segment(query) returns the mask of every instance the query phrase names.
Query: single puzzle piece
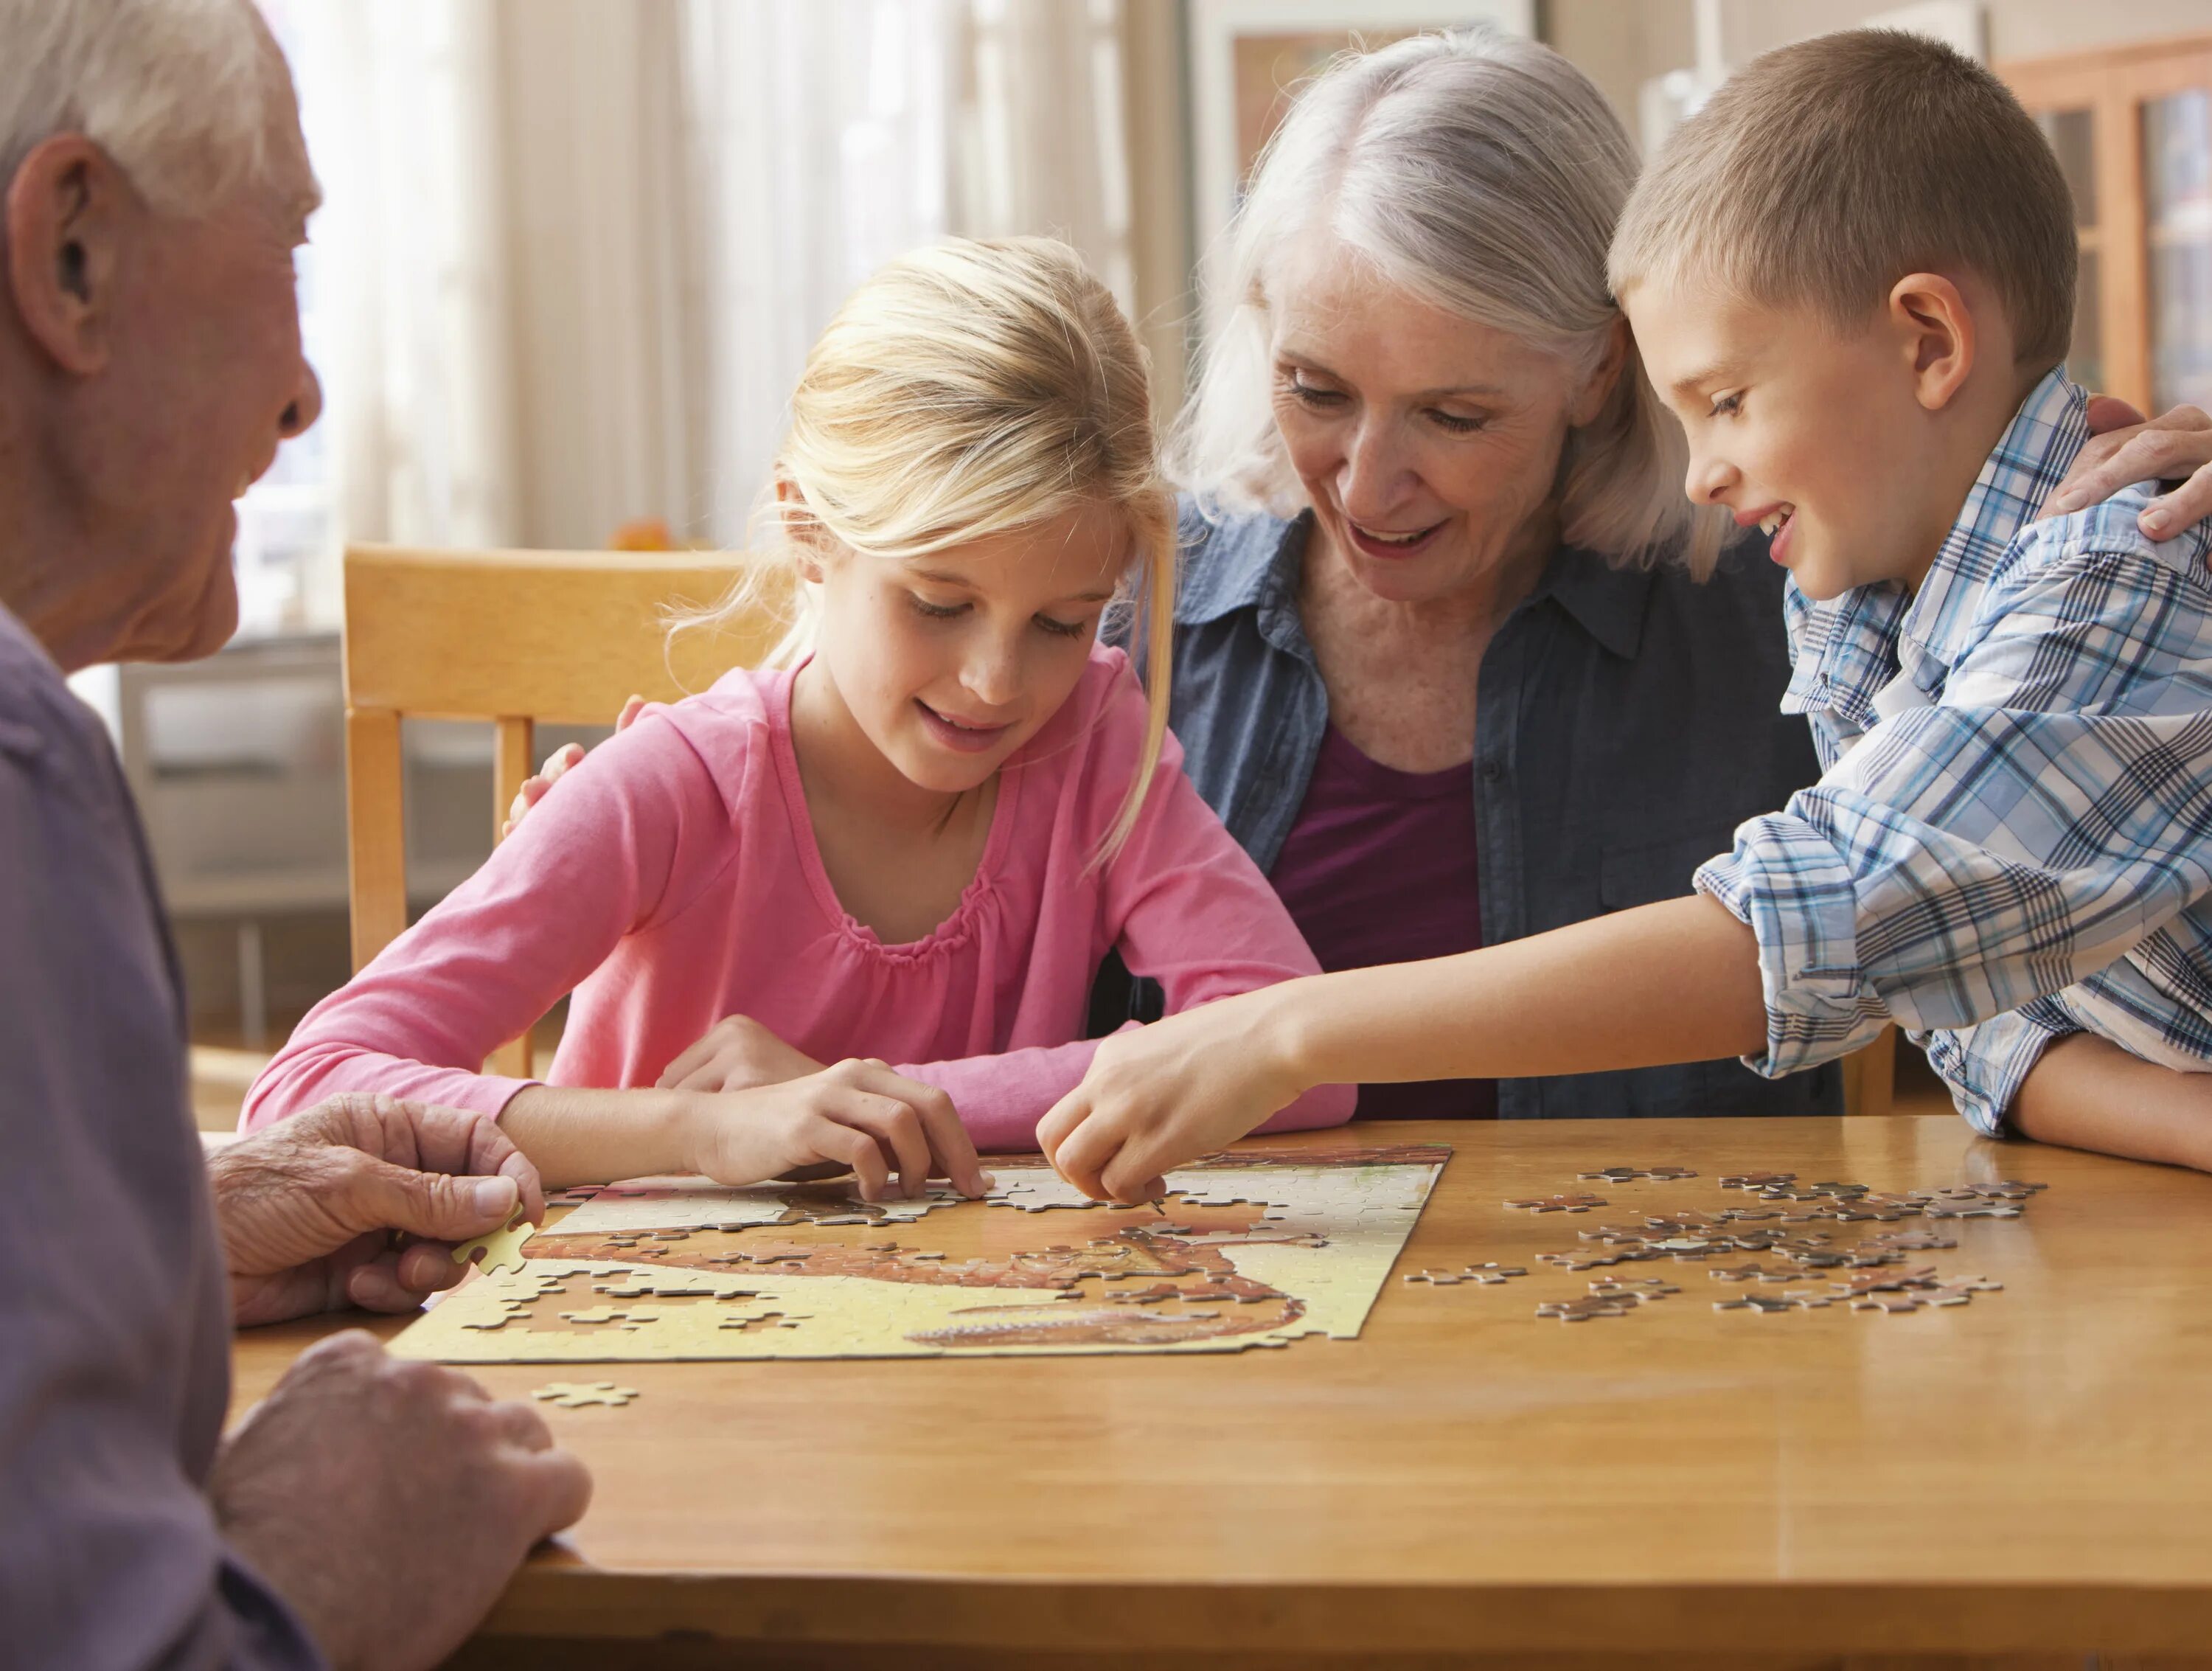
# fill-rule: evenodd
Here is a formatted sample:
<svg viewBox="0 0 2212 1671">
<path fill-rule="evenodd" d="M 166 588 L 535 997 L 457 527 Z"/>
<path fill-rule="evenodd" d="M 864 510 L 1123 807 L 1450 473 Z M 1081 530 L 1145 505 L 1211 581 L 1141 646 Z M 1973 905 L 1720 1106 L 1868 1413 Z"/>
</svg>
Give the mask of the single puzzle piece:
<svg viewBox="0 0 2212 1671">
<path fill-rule="evenodd" d="M 1528 1274 L 1525 1267 L 1504 1266 L 1494 1261 L 1478 1266 L 1471 1265 L 1456 1273 L 1426 1268 L 1416 1273 L 1407 1273 L 1402 1279 L 1408 1283 L 1425 1283 L 1434 1285 L 1453 1285 L 1466 1283 L 1492 1285 Z"/>
<path fill-rule="evenodd" d="M 1919 1291 L 1873 1293 L 1852 1299 L 1851 1309 L 1899 1314 L 1917 1310 L 1926 1303 L 1925 1293 Z"/>
<path fill-rule="evenodd" d="M 1581 1213 L 1608 1204 L 1604 1198 L 1588 1194 L 1566 1194 L 1547 1197 L 1510 1200 L 1504 1203 L 1510 1209 L 1524 1210 L 1540 1214 L 1554 1212 Z"/>
<path fill-rule="evenodd" d="M 532 1399 L 549 1401 L 562 1408 L 574 1409 L 594 1406 L 622 1407 L 640 1395 L 636 1390 L 605 1381 L 589 1383 L 566 1382 L 556 1382 L 533 1390 Z"/>
<path fill-rule="evenodd" d="M 1753 1171 L 1741 1174 L 1723 1176 L 1717 1180 L 1718 1188 L 1756 1192 L 1774 1187 L 1784 1186 L 1795 1183 L 1797 1174 L 1784 1172 Z"/>
<path fill-rule="evenodd" d="M 1567 1300 L 1541 1303 L 1535 1309 L 1535 1315 L 1539 1319 L 1555 1318 L 1564 1322 L 1573 1323 L 1594 1319 L 1626 1316 L 1636 1308 L 1636 1301 L 1602 1298 L 1592 1296 Z"/>
<path fill-rule="evenodd" d="M 1893 1251 L 1899 1253 L 1950 1249 L 1958 1247 L 1957 1239 L 1930 1231 L 1916 1230 L 1909 1231 L 1887 1232 L 1874 1236 L 1861 1245 L 1863 1249 Z"/>
<path fill-rule="evenodd" d="M 1594 1280 L 1588 1285 L 1592 1297 L 1616 1301 L 1625 1299 L 1642 1303 L 1656 1301 L 1680 1293 L 1680 1287 L 1656 1279 L 1625 1280 Z"/>
<path fill-rule="evenodd" d="M 2021 1206 L 2006 1201 L 1952 1198 L 1930 1202 L 1923 1211 L 1929 1218 L 1984 1218 L 2015 1219 L 2023 1216 Z"/>
<path fill-rule="evenodd" d="M 502 1230 L 459 1244 L 452 1251 L 453 1262 L 467 1264 L 477 1252 L 483 1253 L 480 1271 L 488 1275 L 504 1270 L 520 1273 L 527 1262 L 521 1251 L 522 1245 L 535 1231 L 536 1224 L 524 1221 L 519 1216 Z"/>
<path fill-rule="evenodd" d="M 1747 1292 L 1733 1297 L 1712 1302 L 1716 1310 L 1749 1310 L 1765 1315 L 1772 1315 L 1804 1309 L 1800 1300 L 1786 1296 L 1773 1296 L 1751 1292 Z"/>
<path fill-rule="evenodd" d="M 1892 1292 L 1929 1288 L 1936 1285 L 1936 1273 L 1934 1267 L 1920 1267 L 1905 1270 L 1880 1270 L 1831 1285 L 1831 1291 L 1841 1297 L 1854 1298 L 1875 1292 Z"/>
<path fill-rule="evenodd" d="M 1689 1169 L 1673 1167 L 1646 1168 L 1631 1165 L 1616 1165 L 1577 1174 L 1577 1181 L 1601 1181 L 1619 1183 L 1643 1181 L 1676 1181 L 1697 1177 L 1697 1174 Z"/>
<path fill-rule="evenodd" d="M 1740 1266 L 1710 1267 L 1706 1274 L 1713 1279 L 1736 1282 L 1776 1285 L 1801 1280 L 1803 1273 L 1796 1269 L 1765 1267 L 1754 1262 Z"/>
</svg>

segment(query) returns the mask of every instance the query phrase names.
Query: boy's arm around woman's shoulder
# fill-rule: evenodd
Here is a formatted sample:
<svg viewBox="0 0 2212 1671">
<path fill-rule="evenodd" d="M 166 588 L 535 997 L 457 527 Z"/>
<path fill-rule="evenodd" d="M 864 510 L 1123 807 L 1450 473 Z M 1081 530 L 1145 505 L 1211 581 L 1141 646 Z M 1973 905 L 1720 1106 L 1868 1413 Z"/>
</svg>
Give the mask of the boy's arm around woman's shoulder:
<svg viewBox="0 0 2212 1671">
<path fill-rule="evenodd" d="M 530 1026 L 607 958 L 626 933 L 678 911 L 735 853 L 724 787 L 667 715 L 650 712 L 571 771 L 471 878 L 306 1017 L 248 1093 L 241 1127 L 257 1129 L 341 1091 L 377 1092 L 496 1115 L 527 1081 L 478 1071 L 486 1055 Z"/>
</svg>

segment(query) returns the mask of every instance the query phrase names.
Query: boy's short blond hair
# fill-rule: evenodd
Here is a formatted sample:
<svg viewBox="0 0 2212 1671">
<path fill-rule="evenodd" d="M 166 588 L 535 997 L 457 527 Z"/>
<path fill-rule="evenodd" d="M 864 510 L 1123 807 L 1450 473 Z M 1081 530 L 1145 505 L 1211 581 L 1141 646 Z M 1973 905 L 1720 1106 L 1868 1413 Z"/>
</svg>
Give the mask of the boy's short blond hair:
<svg viewBox="0 0 2212 1671">
<path fill-rule="evenodd" d="M 1811 305 L 1843 329 L 1863 325 L 1899 278 L 1911 272 L 1972 273 L 1994 289 L 2012 329 L 2016 363 L 2040 373 L 2063 361 L 2071 341 L 2077 266 L 2073 206 L 2066 180 L 2039 128 L 2002 83 L 1983 67 L 1932 39 L 1892 30 L 1865 29 L 1825 35 L 1764 53 L 1729 79 L 1670 139 L 1631 194 L 1610 248 L 1609 280 L 1617 296 L 1640 282 L 1673 282 L 1694 273 L 1761 305 Z"/>
</svg>

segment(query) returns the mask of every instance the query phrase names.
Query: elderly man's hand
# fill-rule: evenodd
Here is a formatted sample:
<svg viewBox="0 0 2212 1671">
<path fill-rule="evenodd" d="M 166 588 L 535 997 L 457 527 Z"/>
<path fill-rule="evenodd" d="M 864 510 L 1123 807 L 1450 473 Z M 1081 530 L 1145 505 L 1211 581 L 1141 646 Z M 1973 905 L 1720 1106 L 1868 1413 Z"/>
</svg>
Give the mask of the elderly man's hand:
<svg viewBox="0 0 2212 1671">
<path fill-rule="evenodd" d="M 366 1333 L 349 1329 L 307 1350 L 226 1443 L 208 1483 L 222 1534 L 296 1611 L 333 1666 L 349 1671 L 404 1671 L 442 1662 L 484 1614 L 532 1543 L 579 1519 L 590 1499 L 590 1478 L 580 1461 L 555 1445 L 544 1419 L 527 1404 L 493 1400 L 469 1376 L 435 1364 L 394 1360 Z"/>
<path fill-rule="evenodd" d="M 470 1111 L 362 1095 L 339 1097 L 212 1155 L 208 1168 L 231 1281 L 235 1321 L 241 1326 L 268 1323 L 349 1304 L 382 1312 L 411 1309 L 428 1293 L 453 1285 L 465 1272 L 451 1259 L 452 1245 L 505 1227 L 520 1207 L 532 1222 L 542 1222 L 545 1206 L 538 1174 L 491 1118 Z"/>
</svg>

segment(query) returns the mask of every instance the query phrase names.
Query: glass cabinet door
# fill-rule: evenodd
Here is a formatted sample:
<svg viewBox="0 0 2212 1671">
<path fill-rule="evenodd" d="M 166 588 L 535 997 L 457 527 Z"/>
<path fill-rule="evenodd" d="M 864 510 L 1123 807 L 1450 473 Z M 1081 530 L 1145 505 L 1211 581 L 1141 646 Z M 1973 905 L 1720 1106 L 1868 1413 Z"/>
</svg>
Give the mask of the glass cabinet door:
<svg viewBox="0 0 2212 1671">
<path fill-rule="evenodd" d="M 2212 88 L 2197 87 L 2143 100 L 2140 109 L 2153 410 L 2160 411 L 2183 402 L 2212 409 Z"/>
</svg>

